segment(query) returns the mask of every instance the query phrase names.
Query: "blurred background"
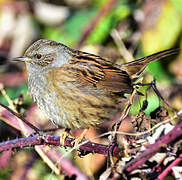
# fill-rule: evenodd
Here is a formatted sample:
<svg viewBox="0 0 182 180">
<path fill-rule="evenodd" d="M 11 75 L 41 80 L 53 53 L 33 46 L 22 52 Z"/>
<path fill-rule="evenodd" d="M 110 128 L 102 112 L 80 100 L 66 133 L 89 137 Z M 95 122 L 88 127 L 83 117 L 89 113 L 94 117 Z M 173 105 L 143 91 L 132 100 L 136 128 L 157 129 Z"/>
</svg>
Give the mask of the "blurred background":
<svg viewBox="0 0 182 180">
<path fill-rule="evenodd" d="M 182 47 L 182 0 L 75 0 L 0 0 L 0 90 L 1 88 L 0 102 L 10 106 L 14 106 L 19 113 L 25 114 L 28 120 L 35 125 L 43 129 L 54 126 L 45 119 L 27 94 L 27 76 L 24 64 L 11 62 L 11 58 L 23 55 L 26 48 L 36 40 L 40 38 L 54 40 L 62 43 L 70 47 L 99 55 L 110 60 L 114 63 L 123 63 L 166 49 L 174 47 Z M 150 64 L 143 76 L 145 82 L 149 82 L 156 78 L 159 90 L 175 110 L 180 110 L 182 106 L 182 55 L 180 54 L 175 56 L 171 56 L 162 60 Z M 59 179 L 59 177 L 53 173 L 32 148 L 28 148 L 19 150 L 0 164 L 0 179 L 50 179 Z M 68 157 L 81 168 L 90 177 L 99 176 L 105 167 L 105 158 L 101 155 L 89 155 L 84 158 L 73 158 L 72 154 Z M 21 136 L 21 132 L 7 124 L 5 120 L 0 120 L 0 142 Z M 148 115 L 156 109 L 160 104 L 157 96 L 152 92 L 148 97 L 149 105 L 145 111 Z M 131 116 L 136 114 L 139 110 L 139 103 L 136 103 L 136 107 L 131 109 Z M 90 130 L 87 137 L 96 136 L 98 132 Z M 123 130 L 127 131 L 131 131 L 132 127 L 126 123 Z M 105 142 L 100 139 L 96 142 Z M 104 125 L 110 127 L 111 123 Z M 97 161 L 98 163 L 92 163 Z"/>
</svg>

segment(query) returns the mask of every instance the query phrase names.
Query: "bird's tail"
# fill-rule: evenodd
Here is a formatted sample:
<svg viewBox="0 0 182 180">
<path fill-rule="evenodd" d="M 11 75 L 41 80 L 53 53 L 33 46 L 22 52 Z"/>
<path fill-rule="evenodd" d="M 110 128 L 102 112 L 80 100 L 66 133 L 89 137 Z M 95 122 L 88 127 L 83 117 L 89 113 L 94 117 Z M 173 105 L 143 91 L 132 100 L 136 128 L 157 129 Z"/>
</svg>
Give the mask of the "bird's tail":
<svg viewBox="0 0 182 180">
<path fill-rule="evenodd" d="M 180 48 L 172 48 L 170 49 L 158 52 L 153 54 L 136 60 L 120 65 L 119 65 L 121 69 L 125 70 L 130 76 L 131 77 L 135 79 L 136 78 L 143 72 L 147 65 L 149 63 L 158 59 L 159 59 L 169 56 L 173 54 L 177 54 L 180 50 Z"/>
</svg>

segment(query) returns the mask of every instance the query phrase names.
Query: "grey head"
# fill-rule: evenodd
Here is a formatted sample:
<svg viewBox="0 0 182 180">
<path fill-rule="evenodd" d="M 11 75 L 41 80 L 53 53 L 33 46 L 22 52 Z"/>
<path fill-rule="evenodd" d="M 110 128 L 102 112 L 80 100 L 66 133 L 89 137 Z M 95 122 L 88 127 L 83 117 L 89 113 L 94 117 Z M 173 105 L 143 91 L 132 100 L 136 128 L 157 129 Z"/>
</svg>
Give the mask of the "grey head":
<svg viewBox="0 0 182 180">
<path fill-rule="evenodd" d="M 35 42 L 25 51 L 24 56 L 19 57 L 12 59 L 15 61 L 24 61 L 26 64 L 28 72 L 30 71 L 32 72 L 37 71 L 41 71 L 52 68 L 53 67 L 60 67 L 64 64 L 67 64 L 70 59 L 71 58 L 69 54 L 70 48 L 60 43 L 50 40 L 41 39 Z"/>
</svg>

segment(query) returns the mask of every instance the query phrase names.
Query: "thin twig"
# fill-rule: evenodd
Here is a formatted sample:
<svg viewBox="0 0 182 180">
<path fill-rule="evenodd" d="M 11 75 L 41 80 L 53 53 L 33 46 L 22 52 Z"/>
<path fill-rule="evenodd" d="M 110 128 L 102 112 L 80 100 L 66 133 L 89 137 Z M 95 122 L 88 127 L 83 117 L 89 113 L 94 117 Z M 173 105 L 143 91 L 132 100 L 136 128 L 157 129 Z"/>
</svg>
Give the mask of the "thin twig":
<svg viewBox="0 0 182 180">
<path fill-rule="evenodd" d="M 167 134 L 157 140 L 156 143 L 150 145 L 146 150 L 124 166 L 123 169 L 124 170 L 128 172 L 130 172 L 140 167 L 150 158 L 159 151 L 161 147 L 163 147 L 167 145 L 176 139 L 180 136 L 182 136 L 182 121 L 181 123 L 177 125 Z"/>
<path fill-rule="evenodd" d="M 125 62 L 124 63 L 130 62 L 130 61 L 134 60 L 133 56 L 131 54 L 127 49 L 124 44 L 122 40 L 122 38 L 118 31 L 115 29 L 111 32 L 111 35 L 115 42 L 118 48 L 120 55 L 124 58 Z"/>
<path fill-rule="evenodd" d="M 13 102 L 9 97 L 6 92 L 3 86 L 4 85 L 0 83 L 0 91 L 7 101 L 10 107 L 15 111 L 16 111 L 16 107 L 14 106 Z"/>
<path fill-rule="evenodd" d="M 103 7 L 102 7 L 98 13 L 89 25 L 82 34 L 83 34 L 80 40 L 77 45 L 77 49 L 79 49 L 83 44 L 87 38 L 88 36 L 93 30 L 99 22 L 101 19 L 102 18 L 112 9 L 117 2 L 117 0 L 112 0 L 108 1 L 108 3 L 105 3 Z"/>
<path fill-rule="evenodd" d="M 1 103 L 0 102 L 0 106 L 1 106 L 7 110 L 12 114 L 23 121 L 23 122 L 32 128 L 35 132 L 39 134 L 40 130 L 35 126 L 28 121 L 21 115 L 17 113 L 5 105 Z"/>
<path fill-rule="evenodd" d="M 152 82 L 148 83 L 137 83 L 133 85 L 144 86 L 149 86 L 148 90 L 149 89 L 152 88 L 155 93 L 164 103 L 165 104 L 169 107 L 172 112 L 176 112 L 175 111 L 168 103 L 161 94 L 158 89 L 156 85 L 156 81 L 155 78 Z"/>
<path fill-rule="evenodd" d="M 88 177 L 87 177 L 76 167 L 67 159 L 62 157 L 62 155 L 54 148 L 50 148 L 48 147 L 50 146 L 41 145 L 44 144 L 44 141 L 41 136 L 31 136 L 31 137 L 16 139 L 0 143 L 0 152 L 5 151 L 3 150 L 18 148 L 34 146 L 36 151 L 47 164 L 58 176 L 60 174 L 60 170 L 62 170 L 71 177 L 72 175 L 76 175 L 78 179 L 88 180 Z M 23 128 L 22 130 L 20 126 L 19 127 L 19 123 L 17 123 L 18 119 L 13 116 L 12 115 L 12 111 L 14 115 L 14 112 L 14 111 L 9 110 L 9 108 L 3 106 L 3 107 L 8 110 L 2 110 L 0 111 L 0 115 L 1 119 L 3 119 L 9 124 L 10 124 L 17 129 L 22 131 L 23 135 L 25 133 Z M 25 130 L 28 132 L 32 132 L 33 130 L 28 125 L 27 127 L 25 123 Z M 59 161 L 59 167 L 56 166 L 58 159 L 61 159 L 61 161 Z M 47 150 L 45 153 L 45 149 L 47 149 L 49 148 L 49 149 L 48 153 Z M 59 138 L 58 136 L 58 140 L 59 142 Z M 18 114 L 15 113 L 17 116 Z"/>
<path fill-rule="evenodd" d="M 157 180 L 162 180 L 168 175 L 172 168 L 172 167 L 177 166 L 181 161 L 182 163 L 182 154 L 180 154 L 180 156 L 173 161 L 161 174 L 157 177 Z"/>
</svg>

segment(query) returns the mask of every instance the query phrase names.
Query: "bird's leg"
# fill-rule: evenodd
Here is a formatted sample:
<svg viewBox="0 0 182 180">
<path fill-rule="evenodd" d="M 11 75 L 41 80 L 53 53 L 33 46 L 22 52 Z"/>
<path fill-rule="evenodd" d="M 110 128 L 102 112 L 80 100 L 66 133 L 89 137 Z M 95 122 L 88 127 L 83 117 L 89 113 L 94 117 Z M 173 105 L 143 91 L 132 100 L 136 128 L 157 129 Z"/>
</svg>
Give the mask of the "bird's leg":
<svg viewBox="0 0 182 180">
<path fill-rule="evenodd" d="M 78 147 L 79 143 L 81 143 L 85 137 L 86 134 L 89 128 L 88 128 L 84 129 L 84 130 L 79 137 L 74 140 L 71 144 L 75 146 L 73 147 Z"/>
<path fill-rule="evenodd" d="M 64 148 L 65 144 L 65 141 L 67 137 L 71 137 L 70 133 L 70 129 L 69 128 L 65 128 L 64 132 L 62 134 L 61 132 L 60 139 L 60 146 L 61 144 Z"/>
</svg>

